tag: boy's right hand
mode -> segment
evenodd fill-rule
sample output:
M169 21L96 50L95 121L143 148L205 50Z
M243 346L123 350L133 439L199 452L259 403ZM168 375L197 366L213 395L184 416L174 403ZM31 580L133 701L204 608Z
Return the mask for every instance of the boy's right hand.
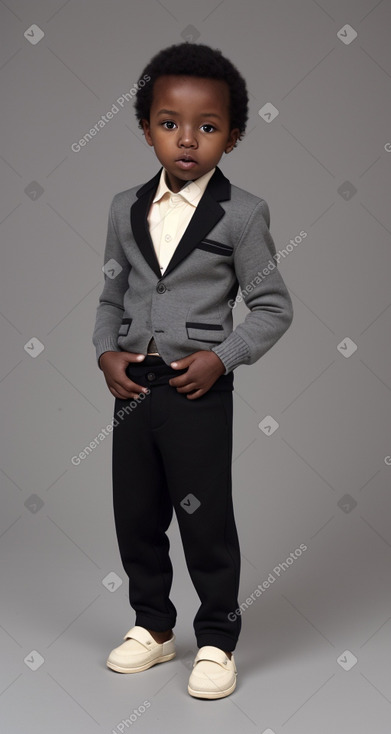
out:
M149 392L148 388L139 385L128 378L125 371L130 362L138 363L143 361L140 357L145 358L145 355L122 351L107 351L102 354L98 360L104 374L107 385L110 391L115 398L126 399L137 397L141 392Z

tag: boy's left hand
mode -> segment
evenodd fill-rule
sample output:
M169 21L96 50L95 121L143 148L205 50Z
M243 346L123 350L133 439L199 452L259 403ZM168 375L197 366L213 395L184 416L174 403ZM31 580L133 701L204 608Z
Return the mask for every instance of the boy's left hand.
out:
M215 382L225 371L225 366L215 352L208 350L201 350L191 354L186 357L170 363L170 367L181 369L188 367L187 372L180 375L169 380L169 384L177 389L178 392L187 393L190 391L195 391L185 396L189 399L195 399L200 397L208 391Z

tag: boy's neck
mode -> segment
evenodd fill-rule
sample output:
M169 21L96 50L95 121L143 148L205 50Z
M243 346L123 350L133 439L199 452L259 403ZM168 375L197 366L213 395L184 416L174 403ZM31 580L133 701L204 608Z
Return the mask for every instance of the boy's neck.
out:
M171 187L168 178L167 174L167 170L165 168L165 174L164 179L166 184L169 189L175 193ZM182 185L181 185L180 189L184 188L187 184L191 183L192 181L188 180L190 181L183 181Z
M193 182L199 180L197 179L202 177L203 176L199 176L191 180L183 181L181 185L179 190L183 189L185 187L189 184ZM170 183L168 179L167 171L168 170L164 169L165 172L164 177L165 182L168 188L174 193L178 193L178 191L175 191L171 188ZM202 175L204 175L205 175L211 171L209 171Z

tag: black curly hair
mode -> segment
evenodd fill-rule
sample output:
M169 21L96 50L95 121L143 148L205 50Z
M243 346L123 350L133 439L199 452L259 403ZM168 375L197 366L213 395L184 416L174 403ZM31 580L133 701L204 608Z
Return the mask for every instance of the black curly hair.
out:
M221 51L202 44L185 42L179 44L175 44L161 50L151 59L143 71L140 79L150 76L152 80L139 87L135 96L134 108L139 128L144 129L141 122L143 118L149 121L153 95L154 82L162 75L177 75L201 77L227 81L230 93L230 129L236 128L240 129L239 141L244 137L248 115L248 94L245 80L231 61L223 56Z

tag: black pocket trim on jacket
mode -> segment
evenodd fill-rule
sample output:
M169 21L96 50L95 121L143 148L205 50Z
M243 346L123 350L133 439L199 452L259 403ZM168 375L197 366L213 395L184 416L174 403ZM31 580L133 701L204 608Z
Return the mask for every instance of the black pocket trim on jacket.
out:
M131 324L133 319L131 318L123 318L118 332L118 336L127 336Z
M204 239L197 247L204 250L217 254L219 254L227 256L231 256L233 252L233 247L226 245L210 239Z
M186 322L187 335L189 339L193 339L198 341L212 343L224 341L224 332L222 324L215 324L199 322ZM206 338L208 336L211 338Z

